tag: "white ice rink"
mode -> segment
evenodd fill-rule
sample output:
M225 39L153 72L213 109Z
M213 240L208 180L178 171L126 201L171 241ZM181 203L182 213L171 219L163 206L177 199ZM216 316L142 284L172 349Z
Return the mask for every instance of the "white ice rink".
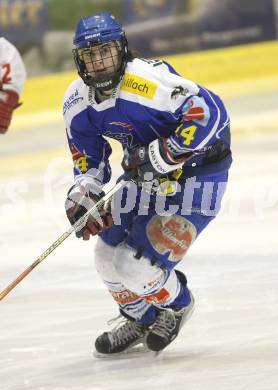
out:
M156 358L151 354L129 358L102 360L93 357L93 340L108 327L106 321L117 315L117 308L102 284L93 266L93 240L82 242L71 236L10 293L0 304L0 390L185 390L278 390L278 156L278 131L268 131L273 123L270 113L262 108L263 99L257 99L252 107L248 101L229 101L232 119L237 124L249 121L242 107L248 107L248 115L254 114L250 131L233 137L234 162L222 212L197 240L179 268L187 274L190 287L196 298L196 310L176 341ZM0 245L1 249L0 291L38 257L68 226L63 207L65 193L71 182L71 163L66 151L62 124L41 129L11 131L1 139ZM268 108L277 109L277 94L263 97L269 99Z

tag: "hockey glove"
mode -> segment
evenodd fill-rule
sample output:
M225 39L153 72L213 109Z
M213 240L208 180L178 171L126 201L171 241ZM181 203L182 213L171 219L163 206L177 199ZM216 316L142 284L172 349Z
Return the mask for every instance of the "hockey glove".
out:
M90 190L85 192L83 188L77 185L73 185L68 192L66 201L65 203L66 213L69 220L72 225L77 221L90 209L104 196L104 192L99 189L98 194L93 192ZM99 233L109 227L113 226L113 219L112 219L110 203L108 203L100 207L93 215L89 215L81 226L78 227L75 232L78 238L83 238L83 240L89 240L90 235L95 235Z
M12 117L13 110L19 106L18 102L19 98L19 96L15 91L11 90L1 90L0 88L0 133L4 134L7 131L11 121Z
M165 195L173 195L166 190L169 187L167 183L178 180L182 172L181 168L184 163L193 154L188 154L177 157L179 158L174 158L168 148L166 139L161 138L153 141L147 146L140 147L130 152L125 152L124 157L122 162L122 166L126 173L131 171L129 170L136 170L136 181L139 186L152 193L158 193L163 187L162 194ZM160 185L164 183L162 187Z

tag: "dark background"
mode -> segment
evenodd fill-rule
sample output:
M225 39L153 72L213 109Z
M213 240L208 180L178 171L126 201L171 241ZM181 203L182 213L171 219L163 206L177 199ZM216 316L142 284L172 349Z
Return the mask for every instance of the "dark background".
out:
M67 70L73 65L71 54L72 38L75 27L80 18L104 10L112 12L123 24L126 30L130 46L138 49L142 56L149 57L231 46L235 45L276 39L276 18L274 0L104 0L0 0L0 35L4 36L17 46L21 53L26 54L26 63L40 63L40 70L46 67L51 71Z

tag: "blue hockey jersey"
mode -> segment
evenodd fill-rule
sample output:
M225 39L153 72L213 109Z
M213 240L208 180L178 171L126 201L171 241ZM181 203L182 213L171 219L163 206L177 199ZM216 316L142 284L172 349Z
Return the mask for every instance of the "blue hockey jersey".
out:
M157 60L146 60L137 58L127 64L124 77L114 90L110 98L99 103L96 101L94 88L86 86L81 79L75 80L69 87L65 94L63 104L63 112L66 125L68 139L74 162L74 173L76 177L83 175L93 175L97 169L99 183L104 184L110 180L111 170L109 163L109 157L112 151L107 139L112 138L119 141L124 149L129 151L139 146L147 145L152 141L160 137L165 137L169 148L173 154L177 156L186 153L193 153L192 157L183 166L183 177L202 175L228 169L231 163L229 118L223 103L217 95L195 83L178 75L170 65L163 61Z

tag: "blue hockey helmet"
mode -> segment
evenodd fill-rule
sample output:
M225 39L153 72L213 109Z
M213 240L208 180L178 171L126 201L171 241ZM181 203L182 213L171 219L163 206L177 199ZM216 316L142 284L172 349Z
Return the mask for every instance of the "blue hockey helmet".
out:
M123 76L127 61L128 55L128 46L124 31L121 24L117 21L113 15L105 11L98 14L81 18L76 29L73 41L74 45L73 54L78 73L83 80L85 84L96 88L105 90L110 89L116 86ZM112 53L110 57L113 62L114 67L101 74L97 75L93 72L88 70L87 63L81 53L85 51L87 52L87 59L90 52L101 45L110 42L114 42L117 50L117 59L113 58ZM105 60L98 57L98 61L103 61L105 66ZM90 63L93 64L95 60L91 57Z

